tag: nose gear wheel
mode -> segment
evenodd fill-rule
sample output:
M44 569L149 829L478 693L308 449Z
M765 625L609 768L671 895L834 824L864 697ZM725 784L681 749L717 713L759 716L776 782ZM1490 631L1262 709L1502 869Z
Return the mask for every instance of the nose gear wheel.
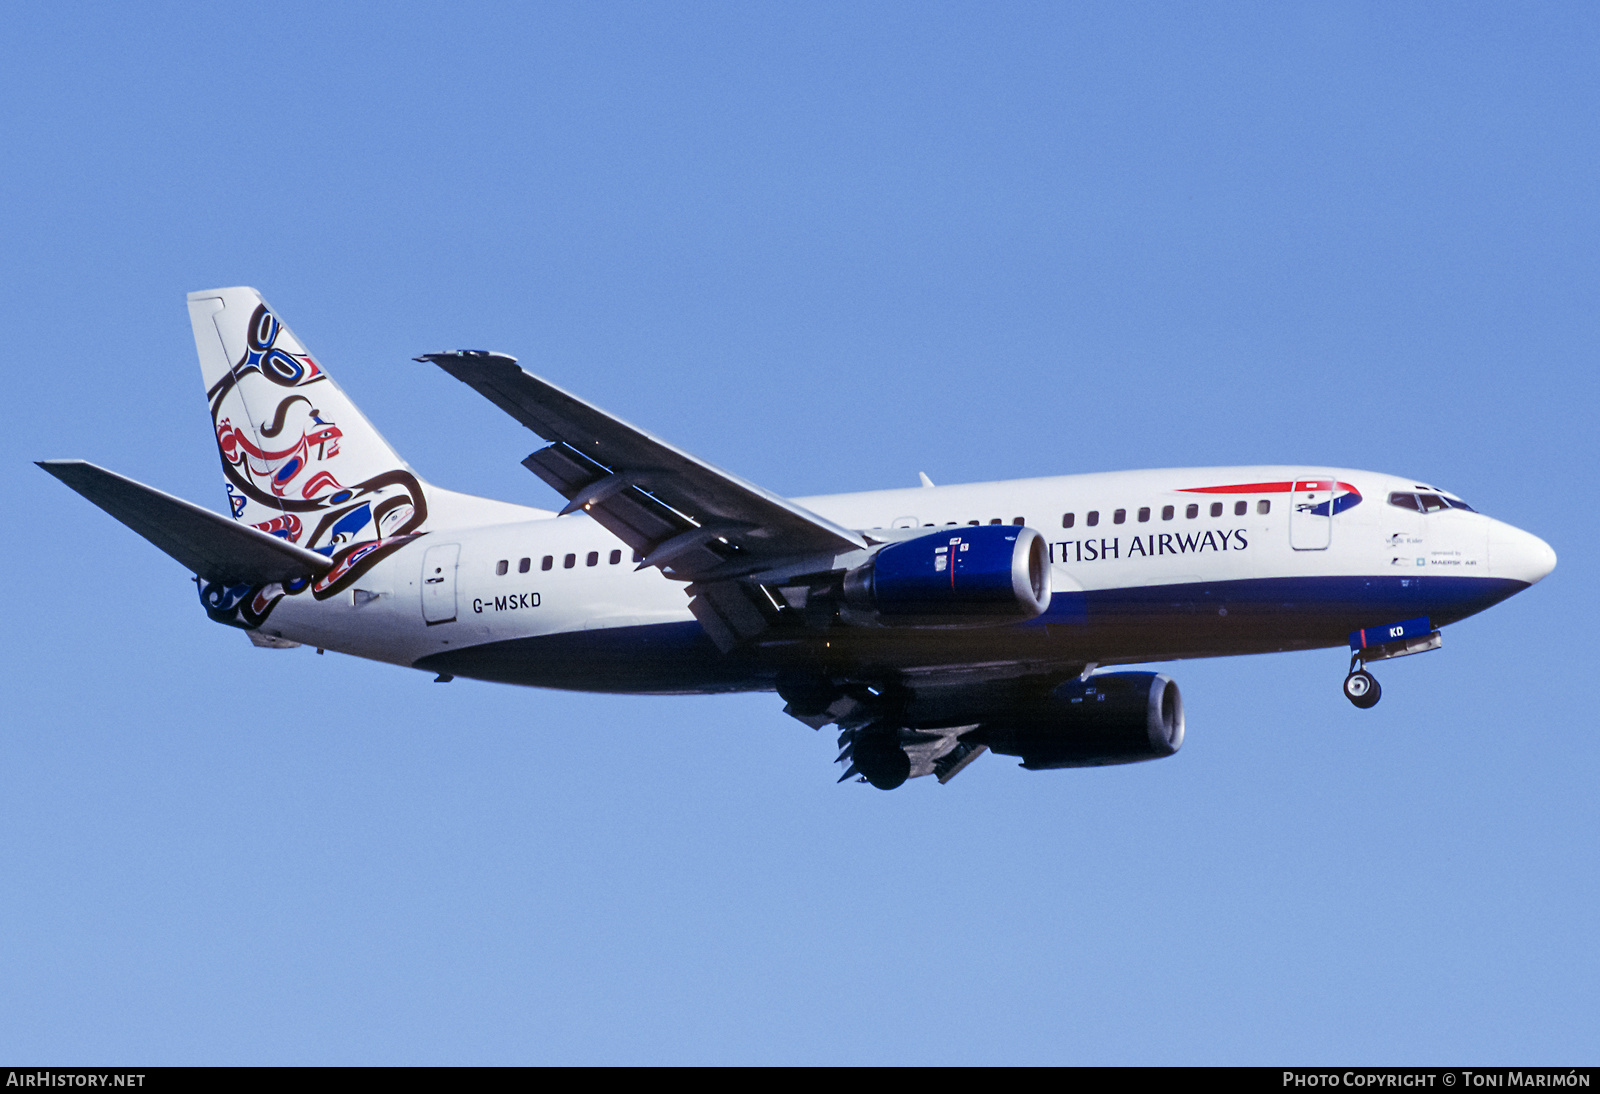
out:
M1346 698L1358 708L1368 709L1376 705L1381 696L1381 688L1377 680L1369 673L1362 668L1351 672L1344 680L1343 689Z

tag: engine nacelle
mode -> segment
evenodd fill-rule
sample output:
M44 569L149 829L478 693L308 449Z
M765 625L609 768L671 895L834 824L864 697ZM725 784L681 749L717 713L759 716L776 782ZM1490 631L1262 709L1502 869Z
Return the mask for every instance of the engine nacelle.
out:
M1161 758L1174 754L1184 742L1184 718L1181 696L1175 682L1163 674L1144 672L1120 672L1094 675L1086 681L1074 680L1056 689L1041 705L1013 714L1004 714L963 736L963 740L987 745L994 752L1022 757L1024 767L1035 769L1109 765Z
M910 540L886 545L868 562L843 576L844 605L855 611L876 613L882 622L892 625L927 626L977 626L1020 622L1035 618L1048 608L1051 592L1047 545L1041 534L1030 528L1014 525L952 526Z

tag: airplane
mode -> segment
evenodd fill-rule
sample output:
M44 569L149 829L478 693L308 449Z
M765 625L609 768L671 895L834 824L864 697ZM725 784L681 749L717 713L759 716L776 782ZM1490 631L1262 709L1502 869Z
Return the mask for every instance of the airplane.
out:
M789 715L814 729L838 726L842 776L887 790L927 774L944 784L986 751L1018 757L1029 770L1095 766L1170 757L1185 740L1182 695L1169 675L1118 667L1191 658L1348 647L1344 694L1357 708L1371 708L1382 694L1369 664L1441 648L1441 630L1535 584L1555 568L1555 552L1536 536L1477 512L1457 495L1405 476L1319 466L1210 467L1070 475L938 487L921 473L919 487L788 499L716 467L524 370L508 354L461 350L422 354L547 442L521 462L566 501L555 511L462 494L425 482L397 455L254 288L191 292L187 303L230 505L226 517L82 460L41 460L39 466L140 534L191 572L206 614L267 649L308 645L426 671L440 683L462 678L593 692L664 694L776 691Z

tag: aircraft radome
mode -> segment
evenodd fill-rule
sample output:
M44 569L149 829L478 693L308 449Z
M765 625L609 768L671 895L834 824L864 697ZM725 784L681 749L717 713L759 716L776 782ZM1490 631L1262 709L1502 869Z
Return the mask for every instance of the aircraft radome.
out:
M455 677L576 690L664 694L776 690L790 715L815 728L837 724L844 771L885 789L929 773L945 783L986 750L1020 757L1028 769L1091 766L1169 757L1184 740L1179 688L1166 674L1106 668L1154 661L1349 646L1344 693L1359 708L1379 701L1370 663L1439 648L1440 628L1484 610L1545 577L1557 560L1541 539L1475 511L1454 494L1405 476L1320 466L1210 467L1076 475L957 485L786 499L726 472L520 369L513 357L474 350L423 355L549 443L521 462L567 501L557 512L465 495L423 482L388 445L253 288L192 292L187 301L231 509L225 517L77 459L39 465L153 543L192 572L206 614L269 649L305 644Z

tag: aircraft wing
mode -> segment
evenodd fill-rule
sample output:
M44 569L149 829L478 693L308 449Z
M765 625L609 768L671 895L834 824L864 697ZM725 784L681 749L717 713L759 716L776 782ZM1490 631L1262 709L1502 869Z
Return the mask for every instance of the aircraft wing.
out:
M207 582L261 585L321 575L333 566L331 559L82 460L39 461L37 465L132 529Z
M570 501L563 514L581 509L629 545L642 559L641 566L658 566L675 579L702 582L724 581L805 556L837 555L865 548L868 543L859 535L769 491L718 468L521 369L513 357L477 351L426 354L416 360L431 361L470 386L552 445L530 455L523 464Z

